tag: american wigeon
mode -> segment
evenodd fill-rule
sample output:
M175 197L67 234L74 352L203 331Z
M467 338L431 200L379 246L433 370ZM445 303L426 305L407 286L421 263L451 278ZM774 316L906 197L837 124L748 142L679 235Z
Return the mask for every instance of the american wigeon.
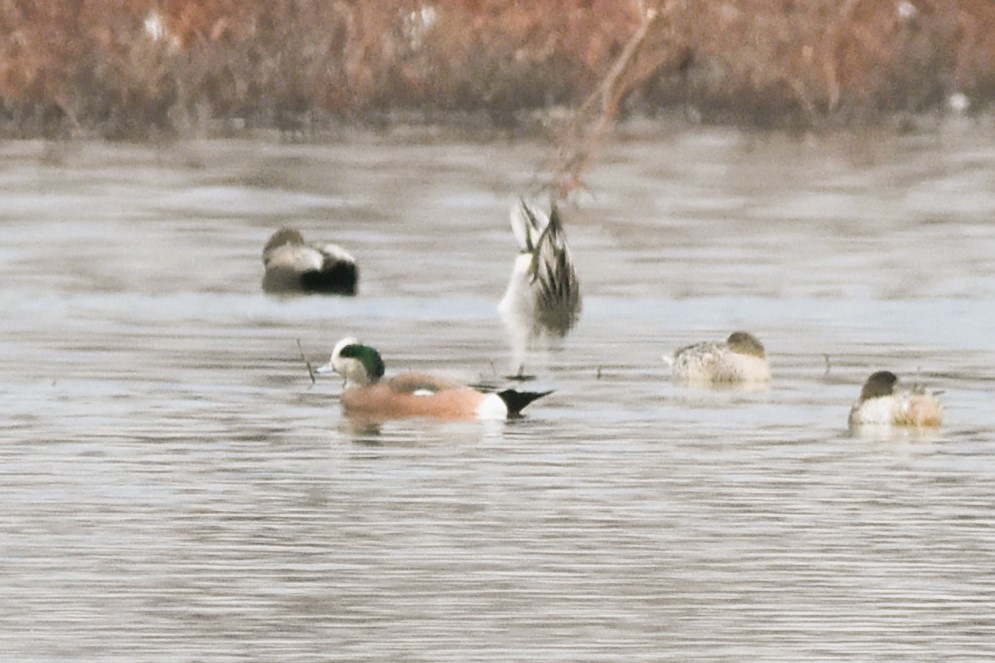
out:
M580 317L581 299L578 280L558 209L554 204L549 215L521 200L512 208L510 216L511 226L521 251L515 261L506 291L498 307L499 314L512 337L516 352L520 356L530 342L541 336L563 337Z
M926 393L923 387L919 385L908 387L900 385L898 377L890 371L879 371L870 375L861 390L860 396L850 410L848 421L850 426L873 425L888 425L918 427L937 427L941 424L943 412L942 406L935 395Z
M336 372L345 379L341 401L346 415L369 421L422 417L444 420L498 419L516 417L529 403L552 392L521 392L509 389L494 393L485 393L457 381L419 373L407 373L384 380L385 367L380 355L373 347L362 344L357 338L347 337L337 342L328 364L316 370L320 373Z
M706 342L698 343L677 350L672 357L665 356L664 360L672 365L672 377L676 381L694 384L727 384L764 383L770 381L770 371L763 345L751 333L738 331L731 334L724 343Z
M297 229L284 227L275 232L265 245L262 256L265 269L262 285L266 293L315 293L355 295L357 291L358 271L354 257L337 244L307 244Z

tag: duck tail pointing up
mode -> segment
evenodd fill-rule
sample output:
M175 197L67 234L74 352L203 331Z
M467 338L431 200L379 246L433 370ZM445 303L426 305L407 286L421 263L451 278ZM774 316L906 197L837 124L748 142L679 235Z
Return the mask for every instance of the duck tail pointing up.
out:
M507 389L497 393L508 409L508 415L513 416L518 414L528 405L535 400L552 393L552 391L536 392L521 392L511 389Z

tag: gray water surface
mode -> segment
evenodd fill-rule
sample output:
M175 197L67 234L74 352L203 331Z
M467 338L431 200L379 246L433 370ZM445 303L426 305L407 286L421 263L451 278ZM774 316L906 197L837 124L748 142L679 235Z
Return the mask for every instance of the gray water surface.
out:
M311 384L297 341L312 362L324 362L337 339L352 334L379 348L390 371L431 369L472 380L493 380L516 366L496 312L515 254L507 213L551 151L540 142L472 143L445 137L348 136L331 145L289 145L263 139L190 142L171 145L0 143L0 395L0 657L6 660L514 661L989 660L995 657L995 339L995 131L990 123L963 123L920 134L860 133L800 138L717 129L625 134L601 150L579 208L564 211L585 299L581 322L562 343L530 353L526 367L551 394L508 424L390 422L376 431L353 428L340 414L336 379ZM284 223L346 246L361 263L360 296L274 299L261 294L261 248L272 231ZM693 341L722 339L742 327L765 341L775 378L765 392L709 391L672 385L661 356ZM941 391L947 418L939 432L850 435L846 415L868 373L886 368Z

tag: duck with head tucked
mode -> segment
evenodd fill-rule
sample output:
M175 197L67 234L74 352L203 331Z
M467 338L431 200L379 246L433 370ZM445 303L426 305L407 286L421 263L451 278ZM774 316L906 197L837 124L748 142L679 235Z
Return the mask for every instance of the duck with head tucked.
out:
M265 269L262 285L265 292L273 294L307 294L311 293L353 295L357 293L358 273L355 258L341 247L333 243L317 244L308 244L297 229L284 227L275 232L265 245L262 256Z
M352 337L346 337L336 344L328 364L317 369L318 373L336 372L344 378L344 388L341 400L345 415L366 421L381 421L406 418L421 417L443 420L503 419L517 417L527 404L552 392L522 392L510 389L494 393L485 393L457 381L420 373L407 373L385 379L385 365L377 350Z
M664 355L664 360L671 365L673 380L683 383L705 385L726 385L761 384L769 382L771 375L764 347L757 338L748 332L736 331L731 334L724 343L702 342L676 350L672 358Z
M514 263L512 273L505 293L498 306L498 311L512 339L513 350L519 362L523 357L526 349L531 342L543 337L564 337L577 321L582 307L579 284L558 208L553 204L549 215L521 199L513 208L510 215L511 227L518 243L520 252Z
M870 425L902 426L926 428L938 427L941 423L943 414L942 406L934 394L926 393L924 387L917 385L906 387L900 383L899 378L891 371L879 371L870 375L863 386L859 397L850 410L848 421L851 427Z

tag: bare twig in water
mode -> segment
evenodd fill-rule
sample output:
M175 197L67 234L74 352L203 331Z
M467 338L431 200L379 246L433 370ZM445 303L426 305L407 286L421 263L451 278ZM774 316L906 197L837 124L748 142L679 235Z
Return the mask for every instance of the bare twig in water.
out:
M300 340L298 337L297 343L301 357L305 363L309 376L311 380L312 386L316 383L315 373L311 364L305 355L303 351L302 345Z

